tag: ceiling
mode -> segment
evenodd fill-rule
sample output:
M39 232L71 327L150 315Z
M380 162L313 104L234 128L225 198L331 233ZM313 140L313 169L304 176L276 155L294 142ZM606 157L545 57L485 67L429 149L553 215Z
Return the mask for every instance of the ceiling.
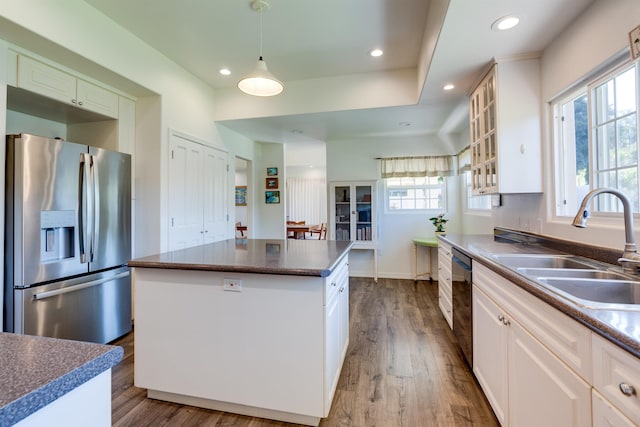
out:
M373 136L393 137L457 133L467 127L467 92L492 59L541 51L593 1L586 0L450 0L443 23L430 15L448 0L268 0L271 6L263 15L263 54L270 71L284 82L286 92L288 82L308 81L310 85L319 79L341 76L362 75L393 70L414 69L416 77L416 104L383 108L365 108L356 110L306 113L285 116L230 120L224 124L254 140L305 143L317 143L328 139ZM172 0L84 0L88 3L215 88L223 90L234 87L242 75L252 70L259 52L259 14L251 10L249 0L191 0L187 2ZM514 13L521 18L520 25L506 32L497 32L490 28L496 18ZM383 57L373 58L367 53L378 46L384 50ZM222 76L217 71L223 67L231 69L231 76ZM455 83L455 89L445 92L442 88L445 83ZM422 60L428 65L420 76Z

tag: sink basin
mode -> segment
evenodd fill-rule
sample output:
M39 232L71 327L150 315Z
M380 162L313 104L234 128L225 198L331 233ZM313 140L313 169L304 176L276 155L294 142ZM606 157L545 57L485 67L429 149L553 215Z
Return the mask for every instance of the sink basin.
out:
M597 267L574 256L566 255L551 255L519 254L505 254L503 255L493 255L493 258L506 266L513 268L543 268L566 269L593 269Z
M598 279L559 277L538 277L536 280L551 290L567 298L584 307L598 309L606 309L629 310L640 311L640 281L624 280Z
M628 278L621 274L612 271L592 269L562 268L517 268L518 272L527 276L535 278L543 277L544 278L573 278L625 280Z

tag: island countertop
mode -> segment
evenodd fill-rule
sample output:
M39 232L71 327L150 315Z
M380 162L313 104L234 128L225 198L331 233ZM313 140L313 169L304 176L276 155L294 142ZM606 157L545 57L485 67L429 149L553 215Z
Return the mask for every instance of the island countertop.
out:
M354 243L350 241L316 240L303 240L291 239L283 240L261 239L230 239L217 242L130 260L127 264L132 267L232 272L327 277L339 262L349 251Z
M12 425L41 409L55 400L119 363L123 356L123 351L121 347L58 339L5 333L0 333L0 426Z

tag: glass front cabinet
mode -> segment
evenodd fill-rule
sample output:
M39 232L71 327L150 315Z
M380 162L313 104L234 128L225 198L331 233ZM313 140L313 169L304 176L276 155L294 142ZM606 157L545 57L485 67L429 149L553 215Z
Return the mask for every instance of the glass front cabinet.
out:
M376 198L375 194L376 184L374 180L367 182L335 182L330 184L330 234L332 240L354 240L354 248L371 249L375 248L377 237Z

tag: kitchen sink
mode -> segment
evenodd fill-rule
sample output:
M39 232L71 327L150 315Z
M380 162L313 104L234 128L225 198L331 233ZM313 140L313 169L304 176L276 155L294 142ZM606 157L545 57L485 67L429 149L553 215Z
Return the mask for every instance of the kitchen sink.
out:
M498 254L491 256L497 261L509 267L517 269L522 268L542 268L565 269L595 269L597 267L587 261L571 255L515 254Z
M568 277L538 277L536 280L551 290L567 298L584 307L598 309L605 309L628 310L640 311L640 281L627 280L595 279Z
M600 270L592 268L588 269L579 268L517 268L517 271L527 276L535 278L541 277L550 278L572 278L595 279L605 279L624 280L628 279L626 276L612 271L604 270Z
M569 255L529 254L493 254L493 258L505 266L535 281L549 290L585 308L640 311L640 280L608 269L606 265L580 257Z

